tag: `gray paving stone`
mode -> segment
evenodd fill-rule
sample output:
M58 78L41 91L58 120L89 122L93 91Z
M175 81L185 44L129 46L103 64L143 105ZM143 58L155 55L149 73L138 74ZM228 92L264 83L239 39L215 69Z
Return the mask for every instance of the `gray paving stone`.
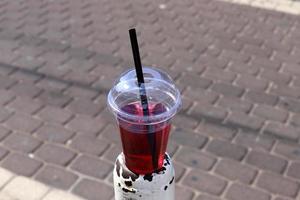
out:
M74 193L87 199L93 200L97 200L99 197L100 195L103 200L109 200L113 197L113 193L112 188L103 183L102 183L87 179L84 179L78 183L73 190Z
M263 188L273 193L278 194L289 197L295 197L299 188L299 184L296 182L278 175L266 172L261 175L258 180L258 186ZM284 188L283 186L284 184Z
M66 190L70 188L72 184L76 181L78 177L77 175L62 168L61 168L54 166L48 165L41 169L39 173L36 176L36 180L37 180L46 184L53 186L57 188Z
M245 185L237 184L233 184L229 189L226 195L227 198L231 200L237 200L242 198L246 200L250 200L254 199L261 200L269 200L271 196L266 193L249 187Z
M39 161L31 158L26 155L24 155L17 153L10 153L2 163L1 166L15 173L23 176L27 176L29 177L36 173L38 169L42 166L42 162Z
M237 160L241 160L246 155L247 151L247 149L246 148L242 146L229 143L229 142L216 139L209 143L207 147L207 151L212 153L218 156L223 157L229 158Z
M221 194L223 191L226 185L226 181L215 176L204 173L199 170L191 170L185 178L183 182L184 182L184 184L195 189L199 191L203 191L203 192L212 194L217 195Z

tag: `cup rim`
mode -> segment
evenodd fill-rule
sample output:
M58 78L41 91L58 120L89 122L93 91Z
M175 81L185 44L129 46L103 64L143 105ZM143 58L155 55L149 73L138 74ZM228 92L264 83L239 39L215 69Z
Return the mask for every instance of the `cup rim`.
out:
M113 88L109 91L107 98L107 103L110 110L118 119L124 120L131 123L142 124L148 124L148 125L160 123L168 120L172 118L177 112L180 109L181 105L181 96L179 90L173 85L166 81L160 79L150 78L145 78L145 80L152 80L159 81L166 85L174 90L174 98L175 104L170 107L169 109L162 113L156 115L144 116L139 116L125 112L117 105L113 99L112 94L117 85L116 83ZM125 81L136 81L136 79L129 79ZM132 70L131 68L124 73L121 74L124 74ZM160 72L164 73L166 73L161 70L159 70ZM154 70L156 70L155 67Z

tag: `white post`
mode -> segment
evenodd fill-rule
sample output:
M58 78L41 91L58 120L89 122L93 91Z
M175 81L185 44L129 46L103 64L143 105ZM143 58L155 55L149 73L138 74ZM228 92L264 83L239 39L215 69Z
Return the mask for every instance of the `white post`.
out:
M165 155L164 163L162 169L154 172L152 174L140 175L136 174L132 172L126 167L123 152L117 157L116 161L113 174L115 196L115 200L174 200L175 192L175 172L170 158L168 154Z

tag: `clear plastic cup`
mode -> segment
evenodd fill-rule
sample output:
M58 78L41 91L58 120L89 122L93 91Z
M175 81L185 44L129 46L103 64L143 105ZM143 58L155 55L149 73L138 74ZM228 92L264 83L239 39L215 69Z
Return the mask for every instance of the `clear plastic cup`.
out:
M144 85L148 102L149 115L144 115L141 103L140 88L137 81L135 69L131 69L123 73L116 81L113 87L110 91L107 98L108 106L116 118L120 129L120 133L125 161L126 166L132 171L138 174L144 174L151 173L162 168L164 158L167 146L168 139L171 126L170 121L172 118L178 111L181 105L181 98L179 90L176 87L169 75L159 69L147 67L143 67L144 81L145 81Z

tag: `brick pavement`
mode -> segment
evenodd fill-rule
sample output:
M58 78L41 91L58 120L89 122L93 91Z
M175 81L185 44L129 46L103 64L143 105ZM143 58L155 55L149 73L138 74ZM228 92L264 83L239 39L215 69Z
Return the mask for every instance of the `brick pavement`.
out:
M133 64L127 30L134 25L140 33L141 56L145 65L158 66L168 71L183 92L183 109L176 117L168 149L173 158L176 170L176 196L181 200L254 200L283 200L300 199L300 146L299 142L300 132L300 67L300 16L247 6L212 0L186 1L178 0L113 1L103 0L68 0L54 1L22 0L16 1L0 0L0 166L12 172L73 193L87 199L113 200L112 169L116 156L120 151L120 141L117 128L105 105L106 95L116 77Z
M82 198L59 189L53 188L39 182L35 180L31 180L29 177L19 176L4 169L0 168L0 186L1 190L0 197L1 200L14 200L29 199L52 200L82 200Z

